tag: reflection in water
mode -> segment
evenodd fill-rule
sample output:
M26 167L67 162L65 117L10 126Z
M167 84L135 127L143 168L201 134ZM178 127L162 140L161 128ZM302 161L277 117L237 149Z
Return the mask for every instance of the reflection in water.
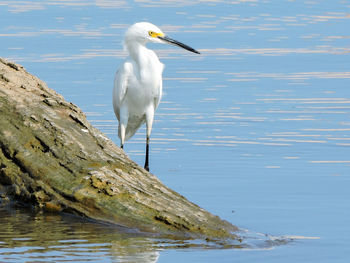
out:
M51 262L70 261L99 262L101 258L108 259L118 262L157 262L160 250L169 249L186 249L190 248L211 249L269 249L289 242L294 238L284 237L274 237L247 231L240 232L245 241L237 240L227 241L181 240L175 240L159 237L151 237L143 233L136 232L131 230L110 225L93 222L69 215L63 215L40 212L36 212L25 207L17 207L2 205L0 209L1 226L0 230L0 259L10 262L21 261L40 261Z
M132 233L128 233L124 230L113 227L82 220L72 216L41 213L37 213L24 208L10 208L2 207L0 210L1 226L0 237L0 259L9 262L22 261L40 261L53 262L82 260L92 262L98 262L102 258L108 259L119 262L156 262L159 256L158 249L151 239Z

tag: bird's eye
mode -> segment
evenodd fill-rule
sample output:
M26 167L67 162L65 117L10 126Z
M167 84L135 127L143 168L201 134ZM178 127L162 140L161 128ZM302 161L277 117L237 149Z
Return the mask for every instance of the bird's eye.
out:
M151 37L156 37L157 34L155 33L156 32L150 31L148 32Z

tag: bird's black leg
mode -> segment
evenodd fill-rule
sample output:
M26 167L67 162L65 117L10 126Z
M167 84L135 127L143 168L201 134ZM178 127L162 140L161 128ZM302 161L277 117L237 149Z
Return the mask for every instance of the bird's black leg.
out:
M124 145L122 144L120 148L123 149Z
M150 141L149 137L147 137L146 142L146 152L145 161L144 170L145 168L148 172L149 170L149 141Z

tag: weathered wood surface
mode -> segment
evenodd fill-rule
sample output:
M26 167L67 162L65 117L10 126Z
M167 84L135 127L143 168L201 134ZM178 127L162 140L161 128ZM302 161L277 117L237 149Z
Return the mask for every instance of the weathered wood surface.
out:
M176 237L203 238L235 238L236 227L190 202L182 196L163 185L155 176L149 173L129 159L124 152L89 123L81 110L73 104L65 101L63 97L47 87L44 82L26 72L22 66L0 59L0 182L3 191L2 196L28 203L46 210L67 212L148 232L166 234Z

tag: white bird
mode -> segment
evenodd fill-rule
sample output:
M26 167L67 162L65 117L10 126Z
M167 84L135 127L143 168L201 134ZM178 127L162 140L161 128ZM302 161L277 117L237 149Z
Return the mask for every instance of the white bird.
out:
M114 111L119 123L118 130L118 134L121 144L121 148L123 148L125 141L132 137L141 125L146 122L146 152L144 168L149 172L149 148L150 138L155 111L159 104L162 94L162 74L164 66L159 60L155 52L147 48L146 44L150 42L157 43L168 43L176 45L195 53L199 54L199 52L184 44L168 37L156 26L147 22L139 22L129 27L125 34L124 45L129 54L129 56L116 73L114 82L113 99L113 103Z

